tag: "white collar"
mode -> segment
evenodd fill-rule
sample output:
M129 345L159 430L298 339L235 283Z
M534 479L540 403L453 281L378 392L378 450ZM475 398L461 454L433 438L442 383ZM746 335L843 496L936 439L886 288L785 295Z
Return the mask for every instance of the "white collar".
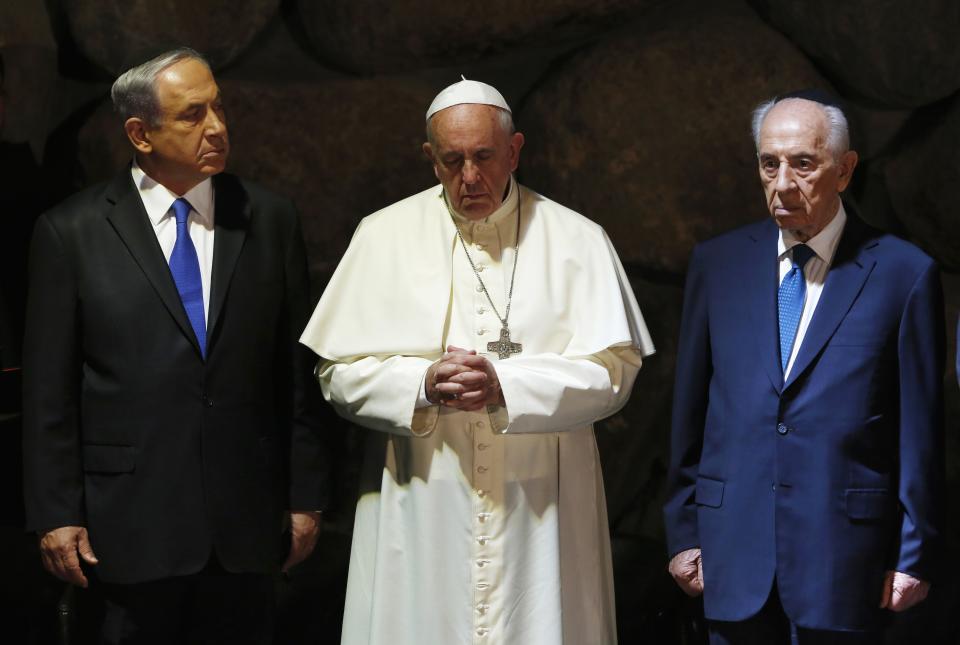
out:
M182 197L186 199L197 214L200 223L209 228L213 226L213 188L211 178L207 178L192 188L183 195L177 195L145 173L134 160L130 171L152 225L156 227L164 218L170 214L173 203L177 198Z
M453 214L458 224L469 225L481 223L486 224L497 224L509 215L516 212L519 190L519 188L512 174L511 174L507 190L507 195L498 209L483 219L477 220L470 220L454 210L443 190L441 185L441 197L447 204L451 213Z
M829 264L831 262L846 222L847 217L841 200L837 213L823 229L804 243L822 260ZM789 230L781 228L778 240L778 257L781 258L796 245L803 243Z

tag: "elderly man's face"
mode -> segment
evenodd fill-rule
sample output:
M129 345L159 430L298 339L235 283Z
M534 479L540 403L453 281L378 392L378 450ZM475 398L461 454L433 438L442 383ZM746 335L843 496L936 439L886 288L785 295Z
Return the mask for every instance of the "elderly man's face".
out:
M157 79L156 89L161 111L161 121L158 127L145 125L150 148L148 153L151 165L161 176L154 178L177 192L185 192L208 177L224 170L229 150L229 143L223 107L218 86L206 66L198 60L188 59L174 64L162 72Z
M856 152L847 151L838 161L827 147L828 121L819 104L801 99L787 99L775 105L768 113L762 125L759 140L759 172L770 213L780 228L791 230L803 242L819 233L835 215L839 207L839 195L848 185L857 160Z
M434 115L432 123L435 146L425 142L423 150L432 161L436 177L441 181L453 207L458 213L472 220L484 219L501 206L511 173L518 167L519 153L524 141L523 134L510 133L503 128L496 107L478 104L462 104L447 108Z

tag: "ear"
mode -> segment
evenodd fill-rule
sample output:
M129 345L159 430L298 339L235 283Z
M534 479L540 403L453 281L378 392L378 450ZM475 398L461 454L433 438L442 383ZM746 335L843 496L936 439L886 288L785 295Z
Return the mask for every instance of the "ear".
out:
M427 160L431 163L434 174L437 179L440 180L440 176L438 170L436 161L434 157L431 144L428 142L424 142L422 145L422 150Z
M150 154L152 151L152 144L150 141L146 126L143 120L137 117L131 117L124 123L124 129L128 139L137 152L144 154Z
M511 137L509 150L510 156L511 172L516 171L519 164L520 151L525 142L524 135L520 132L515 132Z
M852 175L858 161L858 155L854 150L850 150L842 155L839 165L838 186L838 192L843 192L847 187L852 179Z

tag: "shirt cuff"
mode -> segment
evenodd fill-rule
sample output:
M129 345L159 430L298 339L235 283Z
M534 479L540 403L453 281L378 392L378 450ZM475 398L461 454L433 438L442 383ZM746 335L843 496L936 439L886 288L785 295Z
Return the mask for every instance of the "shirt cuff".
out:
M488 414L488 418L493 432L500 433L504 433L509 425L509 417L507 409L505 406L495 405L488 405L486 408Z
M416 410L434 405L427 399L426 388L426 375L429 370L429 367L424 373L421 380L420 391L415 407Z

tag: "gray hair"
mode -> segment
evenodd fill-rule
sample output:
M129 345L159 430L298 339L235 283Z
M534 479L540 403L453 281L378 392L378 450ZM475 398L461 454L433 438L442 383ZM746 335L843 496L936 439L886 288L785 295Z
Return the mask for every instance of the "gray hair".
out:
M826 146L836 161L849 150L850 143L848 122L842 110L835 106L827 105L814 101L809 101L815 104L823 113L827 121L828 130ZM758 155L760 146L760 133L762 125L769 112L779 101L775 98L763 102L756 107L752 114L752 132L755 145ZM810 100L801 98L787 98L782 101Z
M164 53L142 64L128 70L118 77L111 87L111 97L114 108L124 121L133 117L142 119L151 127L159 126L161 119L161 111L156 90L156 80L163 71L182 60L197 60L210 69L208 61L198 52L188 47L182 47Z
M500 126L508 135L512 135L516 131L511 112L498 107L496 107L497 116ZM435 134L433 131L433 122L439 112L437 112L426 122L426 137L431 147L436 148L436 143Z

